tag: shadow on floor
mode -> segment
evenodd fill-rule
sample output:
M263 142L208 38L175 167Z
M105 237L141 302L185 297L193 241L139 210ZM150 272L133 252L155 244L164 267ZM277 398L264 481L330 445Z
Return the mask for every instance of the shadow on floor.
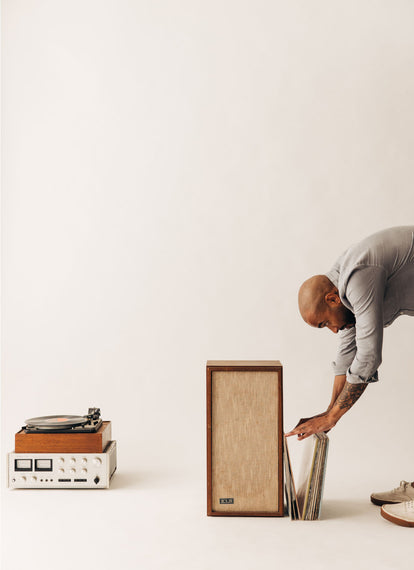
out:
M337 519L342 518L353 517L361 515L369 515L375 507L370 501L368 497L367 499L351 500L323 500L321 512L321 520Z
M113 489L128 489L145 490L157 488L168 488L169 484L176 479L168 472L164 473L161 471L119 471L117 470L112 477L110 488Z

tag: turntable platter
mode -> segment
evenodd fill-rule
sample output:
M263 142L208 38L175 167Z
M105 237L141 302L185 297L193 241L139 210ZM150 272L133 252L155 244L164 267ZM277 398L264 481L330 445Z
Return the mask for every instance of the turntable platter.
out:
M52 429L54 430L65 429L86 424L88 421L87 417L71 415L53 415L51 416L46 416L34 418L29 419L25 420L27 427L40 428L43 430Z

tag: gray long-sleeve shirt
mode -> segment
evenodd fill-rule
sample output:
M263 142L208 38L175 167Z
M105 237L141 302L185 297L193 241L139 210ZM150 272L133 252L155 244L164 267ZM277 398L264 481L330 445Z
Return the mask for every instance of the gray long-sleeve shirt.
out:
M355 316L356 322L354 327L339 332L340 343L336 359L333 363L335 375L346 374L349 383L373 382L379 380L377 371L382 359L383 328L391 324L401 314L414 315L414 226L403 226L384 230L370 236L346 250L326 275L338 289L341 301Z

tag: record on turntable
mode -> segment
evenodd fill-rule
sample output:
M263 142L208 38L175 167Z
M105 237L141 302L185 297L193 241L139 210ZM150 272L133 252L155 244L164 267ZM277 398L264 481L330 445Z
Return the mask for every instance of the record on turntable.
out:
M81 416L71 416L73 415L60 416L53 415L51 416L46 416L34 418L29 419L25 420L27 427L34 428L39 428L48 430L51 429L63 429L75 427L80 425L84 425L88 421L85 417Z
M56 415L37 417L25 420L26 424L22 429L27 433L54 433L71 433L75 432L88 433L94 433L99 429L102 424L102 420L100 417L100 408L89 408L88 414L84 416L68 415Z

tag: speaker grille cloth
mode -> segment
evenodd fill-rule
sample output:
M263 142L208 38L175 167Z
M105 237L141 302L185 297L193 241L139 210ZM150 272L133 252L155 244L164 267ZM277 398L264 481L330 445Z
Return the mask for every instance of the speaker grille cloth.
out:
M214 371L212 375L212 507L214 511L230 512L247 511L275 512L278 508L278 396L279 374L274 371ZM219 499L234 499L233 504L221 504Z

